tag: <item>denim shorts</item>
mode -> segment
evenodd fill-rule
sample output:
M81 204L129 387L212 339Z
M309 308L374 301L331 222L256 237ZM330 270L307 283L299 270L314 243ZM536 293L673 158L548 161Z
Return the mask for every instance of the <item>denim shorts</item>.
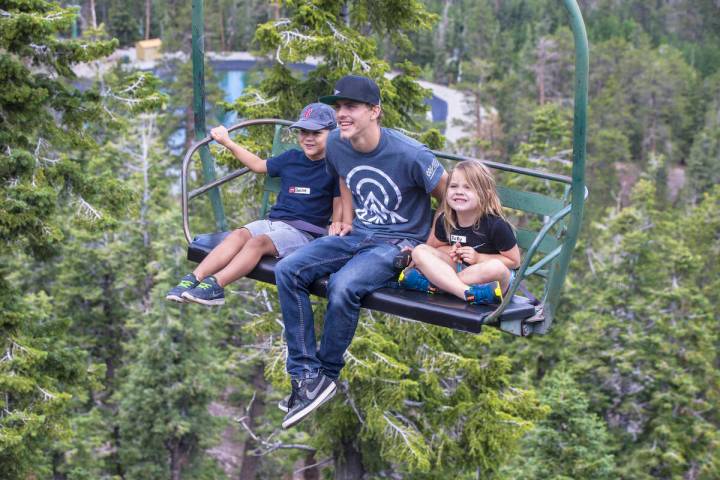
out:
M284 257L310 242L314 238L309 234L301 231L281 221L263 220L257 220L244 226L250 233L253 238L260 235L265 235L270 238L278 253L278 258Z

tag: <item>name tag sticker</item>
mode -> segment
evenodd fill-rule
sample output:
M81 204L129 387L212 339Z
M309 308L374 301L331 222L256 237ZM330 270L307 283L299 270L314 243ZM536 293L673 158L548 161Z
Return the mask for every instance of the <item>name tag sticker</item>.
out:
M311 189L307 187L291 186L289 189L289 193L300 194L302 194L307 195L311 193Z
M467 242L466 236L460 235L451 235L450 237L451 243L459 243L463 244Z

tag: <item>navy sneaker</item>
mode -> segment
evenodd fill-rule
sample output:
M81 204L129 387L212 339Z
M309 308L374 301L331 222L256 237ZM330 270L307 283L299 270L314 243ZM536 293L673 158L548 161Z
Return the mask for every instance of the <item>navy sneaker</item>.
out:
M294 400L293 393L297 390L298 386L298 381L291 379L292 393L288 395L282 399L278 402L278 408L282 411L286 413L288 412Z
M288 405L289 410L282 423L282 427L286 429L295 425L305 418L313 411L331 399L335 394L337 390L337 386L335 381L323 374L319 374L316 378L300 380L297 385L293 384L293 391L290 397Z
M502 302L502 290L499 281L495 281L484 284L473 285L467 290L464 293L466 301L473 304L498 304Z
M418 270L415 268L405 268L400 274L398 281L400 287L407 289L415 290L426 293L436 293L438 288L431 284L429 280Z
M168 300L180 303L186 303L186 299L182 298L182 294L198 285L200 283L195 276L191 272L183 277L180 282L167 293L165 298Z
M193 288L186 291L182 294L182 298L197 303L209 306L222 305L225 303L224 288L219 286L214 276L207 277Z

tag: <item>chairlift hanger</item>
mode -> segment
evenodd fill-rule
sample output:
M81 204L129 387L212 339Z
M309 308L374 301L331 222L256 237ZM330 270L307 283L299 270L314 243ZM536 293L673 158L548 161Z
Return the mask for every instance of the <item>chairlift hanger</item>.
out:
M472 305L445 294L428 294L402 289L382 288L363 298L362 307L414 320L477 334L485 324L519 336L547 333L552 323L561 291L580 229L587 190L585 184L586 127L587 119L587 83L589 66L587 37L583 20L576 0L562 0L568 10L575 41L575 86L572 177L568 177L496 162L482 161L487 167L517 175L542 179L566 185L566 194L561 198L499 186L498 190L503 206L541 217L544 221L539 231L518 229L518 242L523 252L521 265L500 306ZM199 262L228 233L216 233L191 236L189 222L189 201L203 194L210 194L218 230L226 230L223 210L217 188L249 172L248 168L238 169L218 179L214 179L214 163L206 146L213 140L205 134L204 107L204 81L202 37L202 0L193 0L193 51L196 135L198 141L187 151L183 160L181 182L183 231L188 244L188 260ZM282 141L281 130L293 122L277 119L258 119L241 122L229 128L230 132L259 125L276 125L272 154L276 155L294 146ZM188 174L193 155L200 150L206 184L188 193ZM248 277L256 280L274 284L274 266L278 259L264 257ZM545 278L542 294L538 300L515 294L524 287L523 281L532 274ZM277 193L276 179L266 177L263 200L263 214L267 211L270 193ZM315 295L327 297L327 277L312 283L310 290ZM463 161L471 158L435 150L436 157L451 161Z

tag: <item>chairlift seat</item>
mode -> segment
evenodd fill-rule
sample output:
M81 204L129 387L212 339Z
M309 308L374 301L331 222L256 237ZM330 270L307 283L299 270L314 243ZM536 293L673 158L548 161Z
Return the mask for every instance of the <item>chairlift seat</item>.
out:
M472 333L480 333L485 318L495 310L495 306L473 305L444 293L430 294L399 288L382 288L363 298L362 307L410 319ZM196 235L188 247L187 259L191 261L200 263L209 252L227 236L228 232ZM531 300L517 294L499 317L500 323L514 320L527 321L536 314L536 308ZM247 277L259 281L275 284L274 266L279 261L275 258L265 256ZM327 298L328 277L323 277L312 284L310 290L311 294Z

